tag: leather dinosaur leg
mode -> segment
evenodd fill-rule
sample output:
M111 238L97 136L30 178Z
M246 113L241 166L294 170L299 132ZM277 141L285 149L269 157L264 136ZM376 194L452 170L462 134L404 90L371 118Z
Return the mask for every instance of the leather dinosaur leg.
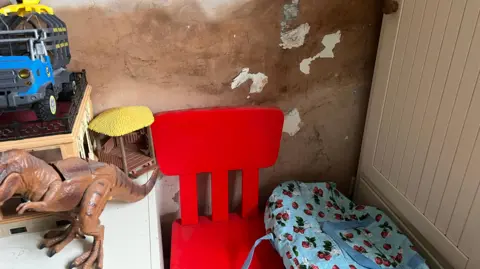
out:
M71 223L64 231L62 231L57 235L50 238L45 238L39 247L41 249L45 247L49 248L49 251L47 253L48 256L51 257L62 250L66 246L76 238L78 237L83 238L79 233L79 229L80 225L78 220L74 219Z
M0 207L6 201L10 199L15 193L22 183L22 179L20 175L17 173L13 173L9 175L5 179L0 186Z
M88 251L77 258L70 264L70 268L73 268L82 266L83 269L93 269L96 262L97 268L103 268L103 252L104 230L104 226L100 224L99 218L104 209L106 204L110 197L111 187L110 181L103 179L99 179L91 184L88 188L82 201L79 215L80 225L80 229L83 234L94 237L94 242L90 251Z
M69 268L76 268L82 266L81 268L86 269L92 269L96 268L103 269L103 252L104 230L104 225L99 225L96 229L96 231L89 231L89 235L93 235L94 239L93 245L91 249L75 259L71 264ZM96 267L93 266L96 264Z
M77 219L77 215L79 214L72 212L68 212L63 213L60 213L54 214L58 217L64 220L66 220L70 222L71 223ZM44 234L44 239L48 239L52 238L57 237L65 233L66 229L60 229L62 230L54 229L56 230L51 230ZM85 237L79 234L79 236L85 239Z

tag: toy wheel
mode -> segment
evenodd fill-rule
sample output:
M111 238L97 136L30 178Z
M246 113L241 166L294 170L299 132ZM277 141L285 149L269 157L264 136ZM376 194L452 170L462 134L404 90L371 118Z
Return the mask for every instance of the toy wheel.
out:
M39 120L46 121L54 119L56 115L57 111L57 103L53 90L49 89L47 89L46 94L44 99L34 104L33 108Z
M63 88L59 95L60 100L65 101L69 101L71 100L74 95L75 97L78 87L75 80L72 80L71 82L63 84Z

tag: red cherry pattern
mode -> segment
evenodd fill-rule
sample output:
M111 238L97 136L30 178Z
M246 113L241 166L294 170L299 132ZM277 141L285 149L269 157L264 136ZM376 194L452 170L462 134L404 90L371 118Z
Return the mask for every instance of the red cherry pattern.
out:
M323 190L317 187L314 187L314 194L319 195L317 196L323 197Z
M283 190L283 194L291 198L293 197L293 193L289 191L285 190Z
M291 234L287 233L284 235L287 240L289 241L293 241L293 236Z
M277 212L266 214L266 217L285 224L292 220L295 225L289 233L284 233L280 238L293 242L295 234L305 234L306 229L304 227L307 223L304 215L311 216L314 214L322 219L332 217L339 221L363 220L370 215L374 218L377 223L375 227L370 226L376 235L378 234L387 241L377 245L376 248L368 239L372 233L369 229L363 228L354 229L350 231L346 231L341 234L343 239L355 250L368 256L372 255L375 263L383 267L393 268L399 265L403 262L403 257L402 250L395 245L391 245L388 238L393 235L395 239L398 234L402 235L390 220L380 212L372 214L369 207L367 212L366 207L362 205L357 205L345 203L343 196L328 183L326 183L326 190L318 187L313 187L313 196L312 203L306 203L302 204L291 200L291 207L283 209L279 213L278 209L283 208L286 201L293 197L294 189L290 188L281 190L285 199L277 199L273 202L267 202L267 209L272 210L277 209ZM298 251L309 251L319 249L324 250L317 252L318 260L329 261L333 258L330 252L333 250L317 244L306 236L307 240L301 241L301 246L295 247L293 253L290 249L284 255L296 265L292 265L288 268L303 268L314 269L325 268L312 264L302 265L298 262L301 256ZM331 269L340 269L341 264L338 265L334 264ZM357 269L356 265L350 264L347 269ZM273 229L269 228L266 233L271 233ZM323 196L329 197L324 200L320 199ZM415 251L416 250L412 244L410 248ZM298 221L299 218L303 218L300 224ZM362 213L355 211L365 211ZM317 206L322 205L326 208ZM320 209L324 210L315 212ZM321 204L323 200L325 204ZM378 225L380 229L376 228Z

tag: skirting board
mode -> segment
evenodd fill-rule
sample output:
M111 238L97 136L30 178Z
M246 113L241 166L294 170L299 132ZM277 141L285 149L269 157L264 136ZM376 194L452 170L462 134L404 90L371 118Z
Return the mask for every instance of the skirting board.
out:
M403 218L393 206L389 205L377 190L370 184L363 178L361 177L357 179L353 200L358 204L369 205L374 206L384 211L396 223L415 245L421 254L427 261L428 265L433 269L453 269L448 264L435 250L421 235L411 224L407 219Z

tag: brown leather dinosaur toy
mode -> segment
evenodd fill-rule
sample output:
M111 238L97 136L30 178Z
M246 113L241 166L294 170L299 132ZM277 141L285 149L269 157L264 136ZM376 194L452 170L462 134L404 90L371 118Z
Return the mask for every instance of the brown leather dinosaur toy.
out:
M71 223L65 231L49 231L40 245L40 249L49 247L48 256L51 257L60 251L76 237L85 238L86 235L95 237L92 248L77 258L70 264L69 268L93 269L95 265L99 268L103 268L103 252L104 226L99 222L99 217L103 211L108 200L112 199L127 202L136 202L146 197L155 185L159 172L157 167L148 182L143 185L137 185L123 172L115 166L94 161L86 161L79 158L71 158L50 164L22 150L10 150L0 154L0 206L15 194L21 194L28 202L20 204L17 208L17 213L22 214L28 210L40 212L50 212L59 213L68 218Z

